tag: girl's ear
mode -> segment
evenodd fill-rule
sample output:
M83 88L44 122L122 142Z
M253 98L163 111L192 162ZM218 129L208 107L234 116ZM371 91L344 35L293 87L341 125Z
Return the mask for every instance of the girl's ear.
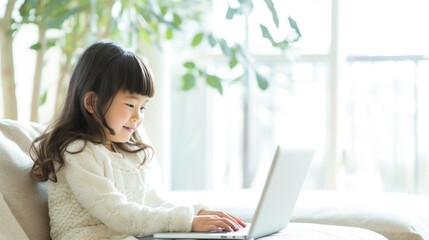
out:
M87 92L84 97L84 104L85 108L88 112L92 114L95 113L95 108L97 97L96 93L92 91L88 92Z

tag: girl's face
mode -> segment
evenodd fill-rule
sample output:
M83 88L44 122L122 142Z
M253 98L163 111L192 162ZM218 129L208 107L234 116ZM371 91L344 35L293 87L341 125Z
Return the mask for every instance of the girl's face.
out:
M132 134L141 124L143 120L144 111L149 99L149 97L137 94L132 94L127 91L119 91L115 96L113 100L111 105L105 115L106 122L114 131L116 135L112 135L107 131L107 140L114 142L128 142Z

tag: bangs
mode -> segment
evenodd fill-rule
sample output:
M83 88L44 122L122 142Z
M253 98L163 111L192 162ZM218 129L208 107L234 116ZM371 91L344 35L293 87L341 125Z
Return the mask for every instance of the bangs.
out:
M150 70L147 65L144 64L141 58L131 53L126 53L118 58L119 64L115 65L119 68L115 72L118 74L115 77L118 82L118 89L127 91L131 93L139 94L144 96L153 97L154 93L154 84L152 75Z

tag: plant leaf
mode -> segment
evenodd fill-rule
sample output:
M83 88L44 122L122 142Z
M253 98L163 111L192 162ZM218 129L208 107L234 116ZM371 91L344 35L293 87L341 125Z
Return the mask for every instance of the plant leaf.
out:
M231 56L231 49L228 45L225 39L224 40L223 38L219 40L219 42L221 49L224 55L225 54L227 56Z
M165 39L167 40L171 40L173 37L173 30L170 28L169 27L166 31L165 35Z
M237 66L238 62L237 57L236 59L235 55L230 59L229 64L229 68L232 69L236 66Z
M207 38L211 47L215 47L217 43L215 38L212 33L210 33Z
M270 40L270 41L273 45L275 42L268 29L265 25L261 24L260 23L260 28L262 32L263 37L269 40Z
M290 27L295 30L295 31L298 36L296 40L294 41L297 41L301 36L301 34L298 26L296 22L293 18L289 16L288 19Z
M197 34L193 37L192 41L191 46L194 47L200 44L204 36L204 33L201 32Z
M46 89L40 98L40 106L44 105L46 103L48 92Z
M216 89L221 94L219 95L223 95L223 88L221 83L221 79L219 77L212 75L207 75L206 78L206 83L210 86Z
M286 50L289 46L289 42L286 38L284 41L278 42L273 43L273 47L274 47L278 48L282 50Z
M30 50L31 49L38 51L41 47L41 43L39 42L36 43L30 46Z
M177 14L173 14L173 22L176 27L179 27L181 25L182 21L181 17Z
M273 0L265 0L265 2L267 6L271 13L273 21L275 24L278 29L279 27L279 19L274 5L272 1Z
M181 89L185 91L192 89L195 86L196 80L194 75L190 73L186 73L186 74L182 76L182 84Z
M228 8L225 18L229 20L233 19L236 14L238 13L238 9L234 8L233 8L230 6L228 6Z
M74 16L83 11L87 8L87 5L83 4L82 6L78 6L73 8L62 11L57 13L57 15L51 16L46 20L45 19L47 28L61 28L61 27L66 20L73 16Z
M161 6L160 9L161 15L164 16L165 16L168 11L168 8L165 6Z
M195 63L191 61L188 61L184 63L183 66L188 69L194 69L195 67Z
M146 43L151 44L152 42L150 36L150 35L146 30L143 30L139 31L139 37L145 41Z
M268 85L268 81L265 77L258 73L256 73L257 82L259 87L261 90L265 90L267 89L269 84Z
M56 45L57 39L54 39L50 38L52 39L47 39L46 44L47 48L50 48Z

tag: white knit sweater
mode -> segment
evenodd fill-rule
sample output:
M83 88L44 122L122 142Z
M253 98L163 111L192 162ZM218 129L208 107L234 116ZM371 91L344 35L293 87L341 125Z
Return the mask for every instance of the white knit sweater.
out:
M175 205L161 198L154 189L151 189L146 178L148 168L140 165L140 154L120 153L111 152L103 146L88 142L83 151L77 154L65 153L66 164L57 174L58 179L56 183L49 181L48 186L48 198L51 229L51 236L53 240L62 239L135 239L130 236L149 236L156 232L171 231L190 231L193 215L200 211L202 206L182 205ZM75 152L83 148L83 141L76 141L68 146L68 152Z

